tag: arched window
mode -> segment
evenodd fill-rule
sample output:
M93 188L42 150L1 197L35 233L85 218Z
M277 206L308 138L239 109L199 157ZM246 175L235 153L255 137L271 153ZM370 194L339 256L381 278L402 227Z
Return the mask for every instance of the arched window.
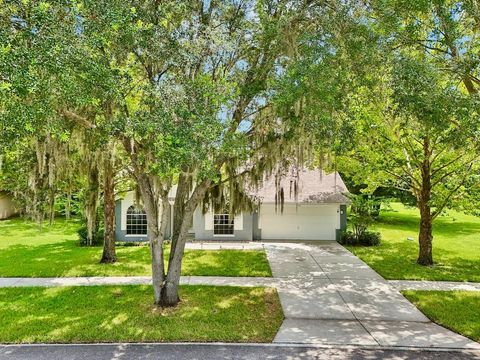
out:
M146 212L142 209L134 206L130 206L127 211L126 220L126 231L127 235L147 235L147 219Z

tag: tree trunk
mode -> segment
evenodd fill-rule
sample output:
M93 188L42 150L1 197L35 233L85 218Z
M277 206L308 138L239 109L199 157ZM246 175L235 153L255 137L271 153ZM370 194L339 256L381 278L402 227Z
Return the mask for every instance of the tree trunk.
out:
M167 273L164 286L162 290L161 299L162 306L167 307L176 306L180 300L179 293L178 291L181 272L181 268L188 231L191 225L190 219L192 218L194 209L184 209L182 221L179 231L172 236L172 240Z
M421 169L422 181L420 192L417 198L417 202L420 212L419 244L419 254L417 262L420 265L426 266L433 265L432 244L433 237L432 232L432 224L433 220L430 207L431 193L431 163L430 158L431 154L429 137L425 137L423 142L424 158Z
M179 246L179 239L180 243L187 234L183 235L184 228L188 233L188 228L185 224L186 220L190 218L190 214L186 213L186 206L189 193L188 176L184 170L179 176L174 206L173 207L173 225L171 242L168 268L165 283L162 290L161 299L162 306L167 307L175 306L180 302L179 291L179 283L184 246Z
M432 233L432 219L430 211L430 208L427 204L422 211L421 209L421 214L419 234L419 254L417 262L420 265L426 266L433 265L432 242L433 238Z
M439 19L445 42L451 52L451 56L455 63L453 65L457 67L462 63L461 54L458 49L455 43L457 39L453 35L451 24L449 20L450 15L446 10L439 5L441 3L437 3L436 7L438 18ZM478 92L478 90L473 82L470 74L474 69L469 69L468 73L464 75L462 81L465 87L470 95L476 95ZM477 27L479 23L478 19L474 16Z
M175 201L173 207L173 226L171 240L171 248L175 249L184 218L184 215L186 200L189 194L188 177L184 168L179 177L178 182L177 188L175 196ZM170 261L174 254L171 251L170 256Z
M89 169L88 180L88 188L86 201L85 212L87 224L87 245L90 246L93 244L93 238L96 231L97 221L97 212L99 192L99 172L97 167L95 165Z
M149 235L149 239L151 255L152 263L152 283L154 294L154 305L161 305L161 294L164 283L165 276L164 269L163 246L163 240L159 233L154 233Z
M152 283L154 294L154 304L162 306L161 296L163 287L165 283L165 272L163 246L168 220L168 190L164 191L159 189L160 185L157 178L153 175L149 176L139 172L137 175L137 179L145 210L147 217L147 236L149 240L152 264Z
M114 172L111 155L107 154L104 163L104 229L105 227L104 236L103 254L100 263L115 263L117 259L116 257L115 240L115 209L114 176Z
M165 233L168 221L168 198L162 199L161 210L160 225L158 222L158 215L156 216L156 220L153 220L156 231L152 235L150 243L152 262L152 281L154 292L154 304L156 305L163 306L162 299L162 292L165 285L165 272L164 259L163 244L165 236ZM147 216L147 221L151 221L150 220ZM154 230L152 226L152 231Z
M66 195L65 205L64 209L65 213L65 218L68 222L71 218L71 201L72 197L71 192L69 189Z
M479 92L478 91L468 74L463 80L463 82L467 90L470 95L475 95Z
M175 206L174 209L174 219L177 215L177 211L182 216L179 228L175 229L172 238L172 242L167 273L164 286L162 290L161 299L162 306L167 307L175 306L180 302L179 291L179 283L180 279L182 262L188 233L195 209L203 198L211 182L207 180L198 185L187 202L183 202L183 206ZM177 205L177 200L186 198L184 193L177 193L175 200ZM188 186L183 186L179 183L177 188L177 192L182 189L188 192ZM188 181L186 177L184 181Z
M123 145L131 160L134 171L134 175L142 197L147 218L147 236L150 246L152 265L152 284L154 295L154 304L161 306L161 294L165 279L165 274L163 245L167 226L169 205L168 200L168 193L170 189L170 183L162 184L159 178L154 175L148 175L139 160L134 149L134 142L129 138L123 138Z
M154 175L148 175L142 165L138 158L134 148L135 143L129 138L123 138L123 145L131 160L134 171L134 175L142 197L147 218L147 237L149 241L152 261L152 285L154 293L154 305L162 306L161 295L162 297L162 289L165 284L165 272L163 247L166 229L168 224L168 211L169 207L168 198L168 193L171 186L170 182L164 182L160 181L159 177Z
M418 236L419 250L417 262L420 265L426 266L433 265L432 242L433 238L432 233L432 220L427 216L421 218L420 223L420 232Z
M55 190L50 188L49 191L48 199L49 203L48 207L49 217L49 223L50 227L54 222L55 216Z

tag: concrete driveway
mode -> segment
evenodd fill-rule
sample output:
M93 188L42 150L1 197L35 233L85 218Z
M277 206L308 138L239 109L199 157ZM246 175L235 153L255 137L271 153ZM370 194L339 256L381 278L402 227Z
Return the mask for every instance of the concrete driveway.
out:
M278 343L293 343L343 345L389 346L470 349L480 349L479 344L435 324L428 319L397 290L366 264L336 242L318 242L314 243L272 243L265 246L285 316L284 322L274 341Z

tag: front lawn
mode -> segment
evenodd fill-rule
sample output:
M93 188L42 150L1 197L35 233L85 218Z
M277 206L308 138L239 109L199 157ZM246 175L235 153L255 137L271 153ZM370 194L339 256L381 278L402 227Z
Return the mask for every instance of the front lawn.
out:
M46 225L41 229L34 223L17 218L0 222L0 277L47 277L110 276L128 276L151 275L149 247L145 245L139 246L117 246L117 252L118 262L114 264L99 264L102 247L78 247L77 234L78 223L74 221L67 222L59 218L51 227ZM271 276L271 271L264 251L224 250L215 251L207 250L186 250L182 271L182 275L215 276Z
M163 342L172 341L271 342L284 319L277 293L274 289L208 286L182 286L180 293L182 301L178 307L162 310L152 305L152 288L148 286L93 286L89 287L21 288L0 288L0 343L82 343L105 342Z
M456 291L403 291L402 293L412 302L428 317L433 321L445 327L470 338L478 342L480 341L480 292Z
M392 211L382 211L379 222L372 228L382 233L382 244L377 247L348 247L353 253L361 258L386 279L467 281L480 282L480 218L449 210L447 215L438 217L434 223L433 255L435 264L433 267L424 267L416 264L418 253L418 225L419 219L418 210L411 208L407 208L400 204L392 204ZM410 236L414 241L406 240Z

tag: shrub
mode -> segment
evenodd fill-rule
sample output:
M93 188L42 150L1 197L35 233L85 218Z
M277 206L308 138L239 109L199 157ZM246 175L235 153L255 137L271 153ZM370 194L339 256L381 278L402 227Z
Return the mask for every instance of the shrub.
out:
M55 203L55 213L59 215L64 216L66 215L67 202L68 200L66 195L63 195L56 198ZM81 203L76 194L72 194L72 196L70 200L70 214L71 216L80 215L81 213Z
M96 246L103 245L104 235L104 229L100 228L95 231L93 235L93 239L92 244L88 244L87 241L87 226L85 225L81 227L80 228L77 232L79 236L79 245L82 246Z
M355 245L358 243L357 239L352 231L347 231L343 232L341 237L340 239L340 243L343 245Z
M119 247L136 247L148 245L148 243L139 241L133 241L129 242L116 242L116 246Z
M357 236L354 232L350 231L346 231L342 233L341 238L339 242L343 245L355 245L372 246L376 246L380 244L381 240L381 234L377 232L367 231L363 232L361 235Z
M376 217L378 217L381 202L380 198L364 194L350 194L351 206L350 213L348 218L352 231L347 231L342 234L340 241L341 244L348 245L357 245L372 246L379 245L381 237L379 233L368 231L368 229L374 222Z
M379 232L365 231L365 232L361 234L358 238L358 242L360 245L367 246L377 246L380 244L381 240L381 235Z
M361 238L363 233L367 232L368 228L372 225L379 214L381 199L370 195L364 194L354 195L356 194L350 194L349 196L351 203L351 208L350 215L348 219L356 238L358 239Z

